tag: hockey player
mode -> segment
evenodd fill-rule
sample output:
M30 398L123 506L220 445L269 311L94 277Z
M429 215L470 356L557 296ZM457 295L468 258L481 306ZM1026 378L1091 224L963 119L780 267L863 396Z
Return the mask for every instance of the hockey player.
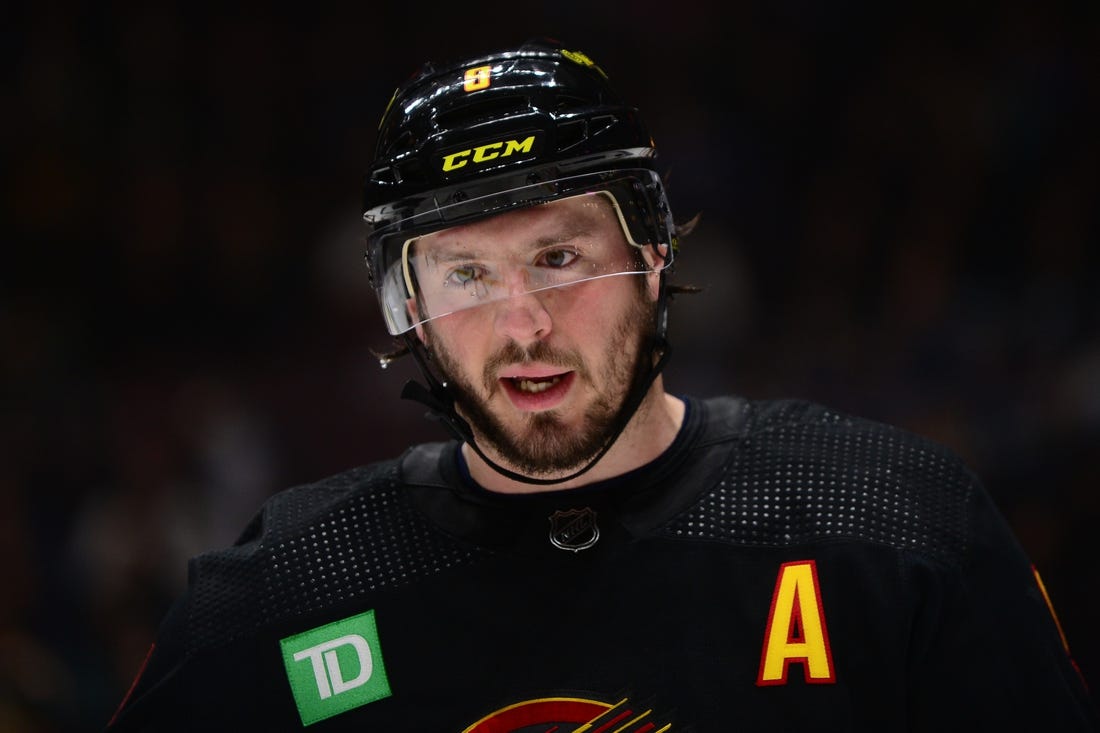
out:
M428 405L455 432L455 441L414 446L402 456L274 495L234 545L193 559L189 591L172 609L144 666L110 726L113 731L254 730L493 732L1096 730L1095 710L1072 661L1038 576L975 476L945 449L909 433L802 401L703 400L666 393L660 373L671 352L666 333L670 268L681 249L651 142L638 111L619 101L602 70L584 54L549 41L424 70L398 89L383 117L364 195L369 270L389 330L420 365L424 383L410 383L404 395Z

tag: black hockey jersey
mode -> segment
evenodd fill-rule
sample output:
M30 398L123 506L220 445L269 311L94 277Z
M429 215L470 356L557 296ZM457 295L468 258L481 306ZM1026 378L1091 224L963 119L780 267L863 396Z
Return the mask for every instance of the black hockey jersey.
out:
M689 401L684 426L660 459L614 480L578 489L506 496L475 487L464 472L456 442L417 446L401 457L278 494L268 502L235 546L193 559L188 592L167 616L146 664L111 725L111 731L417 731L445 733L600 733L797 731L1096 730L1096 711L1072 662L1037 575L977 480L947 450L906 432L802 402L753 402L725 398Z

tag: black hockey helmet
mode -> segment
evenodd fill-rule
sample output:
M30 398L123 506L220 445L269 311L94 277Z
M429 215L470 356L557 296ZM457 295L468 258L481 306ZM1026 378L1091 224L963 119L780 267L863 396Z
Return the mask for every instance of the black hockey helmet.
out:
M662 268L672 261L674 227L664 190L654 164L655 146L637 110L622 103L609 84L606 75L587 55L541 39L507 50L444 65L426 64L421 71L397 89L381 120L374 158L366 178L362 212L369 227L367 261L390 334L403 334L417 324L406 304L416 288L409 261L409 246L418 236L518 208L594 191L609 195L630 244L653 247Z

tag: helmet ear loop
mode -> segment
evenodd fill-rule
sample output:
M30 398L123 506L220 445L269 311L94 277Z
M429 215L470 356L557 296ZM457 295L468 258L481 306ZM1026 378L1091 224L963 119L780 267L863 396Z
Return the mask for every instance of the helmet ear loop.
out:
M670 300L668 292L667 268L663 268L658 274L659 278L655 334L655 350L666 351L669 347L667 335L668 325L668 305Z
M656 260L651 264L646 263L648 268L655 269L658 281L655 318L654 341L653 345L655 353L660 353L670 349L667 337L668 325L668 307L671 300L667 275L671 266L670 261L672 257L673 244L655 244L650 247L654 254ZM666 251L661 251L662 246Z

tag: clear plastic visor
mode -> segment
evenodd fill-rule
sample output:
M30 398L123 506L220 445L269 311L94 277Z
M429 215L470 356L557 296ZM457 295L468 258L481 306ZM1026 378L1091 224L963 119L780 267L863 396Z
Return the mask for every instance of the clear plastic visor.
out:
M615 194L608 189L577 194L403 240L399 254L386 270L379 295L390 334L398 335L431 320L514 298L624 275L637 275L658 272L671 262L669 243L636 242Z

